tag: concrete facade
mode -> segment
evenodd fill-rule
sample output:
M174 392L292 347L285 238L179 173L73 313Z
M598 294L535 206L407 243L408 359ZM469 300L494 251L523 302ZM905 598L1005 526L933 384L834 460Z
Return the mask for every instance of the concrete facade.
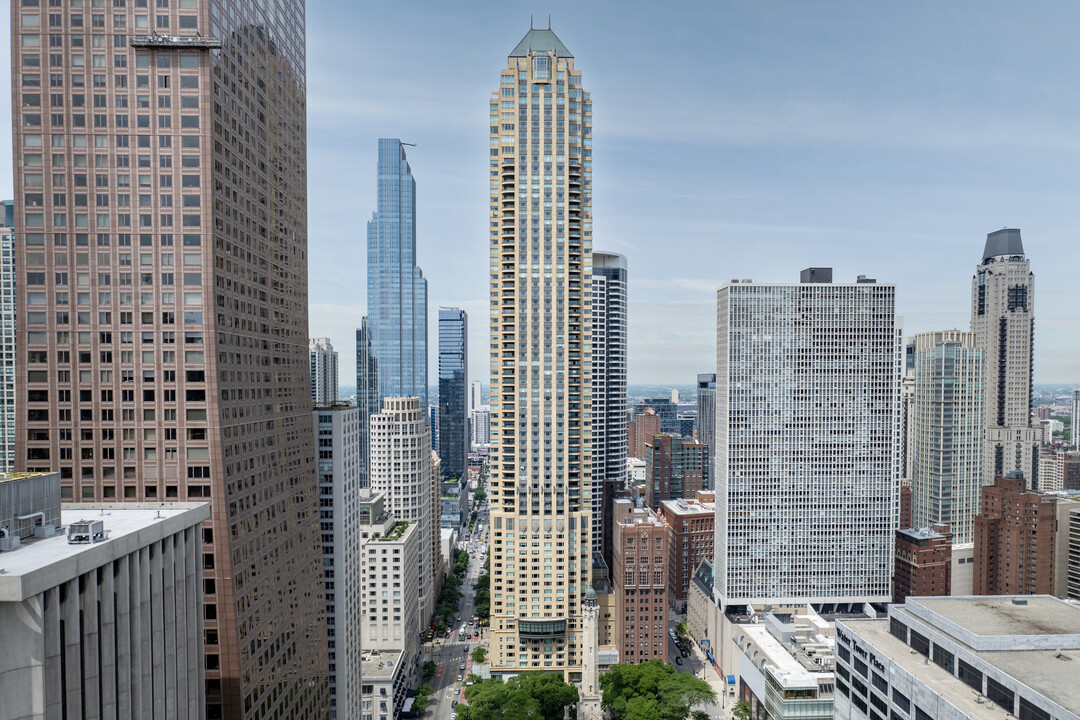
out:
M1073 663L1080 660L1080 609L1048 596L996 596L992 597L909 598L904 605L890 605L887 619L837 622L837 671L835 713L836 720L862 720L895 716L939 720L1004 720L1009 717L1027 720L1077 720L1080 697Z
M0 633L4 650L0 655L0 714L13 720L71 717L129 717L194 720L205 719L204 662L215 666L217 655L204 655L202 555L203 541L200 525L211 516L207 503L132 504L80 504L64 506L60 520L66 527L83 520L102 522L105 536L98 542L71 544L63 534L28 540L20 548L0 554Z

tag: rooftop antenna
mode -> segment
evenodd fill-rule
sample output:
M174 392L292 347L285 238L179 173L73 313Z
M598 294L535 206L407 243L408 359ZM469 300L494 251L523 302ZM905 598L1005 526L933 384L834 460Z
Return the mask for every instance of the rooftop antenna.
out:
M400 144L404 146L416 147L415 146L417 145L414 143L409 143L401 142Z
M533 16L534 15L530 14L530 30L533 30Z
M548 24L548 28L547 28L550 32L551 28L551 16L549 13Z

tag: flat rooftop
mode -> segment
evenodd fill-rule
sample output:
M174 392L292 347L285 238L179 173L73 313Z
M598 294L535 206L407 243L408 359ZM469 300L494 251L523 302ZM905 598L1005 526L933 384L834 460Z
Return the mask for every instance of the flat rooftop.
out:
M814 666L806 667L811 661L805 652L797 653L797 657L793 657L791 648L777 640L764 625L756 624L754 625L740 625L737 630L751 638L757 646L766 656L768 662L773 666L774 672L785 688L804 688L817 687L820 681L830 681L834 676L833 670L823 670Z
M1056 647L1080 648L1080 608L1050 596L1037 595L1018 598L1020 605L1010 596L930 597L910 598L903 607L906 612L931 624L975 649L992 649L979 642L978 638L988 638L1048 636L1067 636L1058 640ZM1026 649L1018 646L1014 650Z
M183 502L179 503L85 503L65 504L61 506L61 527L54 537L25 539L18 549L0 553L0 602L20 602L162 539L209 519L210 503ZM103 521L107 539L94 544L68 544L67 529L70 523L85 521Z
M366 681L391 681L401 664L404 650L372 650L363 652L363 656L360 675Z
M1016 720L998 705L991 709L987 703L976 703L976 694L967 685L947 671L932 663L924 663L924 656L912 652L906 644L892 635L885 620L866 620L862 621L844 621L845 625L871 644L895 664L925 684L968 717L986 718L992 720ZM999 651L978 653L978 657L1070 712L1072 717L1076 717L1076 708L1080 708L1080 684L1076 683L1077 669L1080 665L1080 650L1036 650L1032 651Z

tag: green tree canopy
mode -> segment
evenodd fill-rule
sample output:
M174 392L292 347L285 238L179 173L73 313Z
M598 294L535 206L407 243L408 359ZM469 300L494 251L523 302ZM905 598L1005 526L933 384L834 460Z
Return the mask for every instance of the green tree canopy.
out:
M437 664L430 660L423 663L423 679L427 682L434 678L437 672Z
M716 701L716 694L706 682L689 673L677 673L673 667L658 660L652 660L638 665L615 665L600 678L603 695L602 704L611 711L617 720L685 720L690 716L692 706ZM655 707L647 702L630 702L638 698L654 700Z
M564 682L560 675L535 671L523 673L504 683L497 679L480 682L466 689L469 705L456 707L459 714L467 713L469 720L562 720L565 708L574 705L578 700L577 688Z
M746 720L751 716L752 712L750 705L744 701L740 701L733 706L732 712L733 716L739 720Z
M487 655L486 649L481 646L477 646L471 653L471 658L474 663L481 663L485 662Z

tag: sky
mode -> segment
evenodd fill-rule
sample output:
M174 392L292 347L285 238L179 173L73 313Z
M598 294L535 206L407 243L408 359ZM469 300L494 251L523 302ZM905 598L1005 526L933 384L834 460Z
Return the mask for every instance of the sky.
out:
M593 103L593 248L627 255L629 266L629 382L685 384L715 366L715 290L732 278L793 283L804 266L832 266L838 281L852 281L859 273L895 284L905 334L970 326L970 283L988 231L1018 226L1035 275L1035 382L1080 383L1080 332L1077 324L1080 208L1080 61L1080 2L917 1L898 3L710 0L706 2L587 1L536 3L308 1L309 334L329 337L340 354L341 386L354 384L354 331L366 309L366 224L375 206L377 138L393 136L417 145L407 150L417 186L417 255L429 285L429 383L437 380L437 307L463 307L470 315L470 377L487 380L488 102L510 51L533 23L551 27L573 54ZM0 149L0 163L11 163L9 146Z

